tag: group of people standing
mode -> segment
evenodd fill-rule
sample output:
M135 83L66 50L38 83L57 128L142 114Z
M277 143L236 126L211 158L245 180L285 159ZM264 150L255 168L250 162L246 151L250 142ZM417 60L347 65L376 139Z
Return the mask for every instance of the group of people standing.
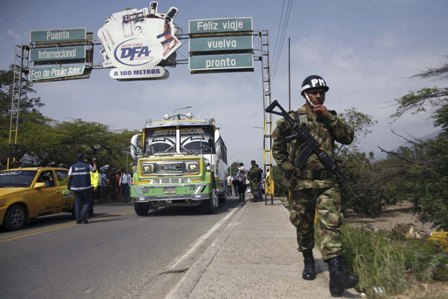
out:
M99 199L102 194L106 193L110 183L110 181L104 171L99 171L96 164L96 159L93 157L90 163L86 160L84 153L78 153L76 162L70 166L68 173L67 188L74 192L75 200L75 215L76 223L89 223L88 218L94 217L94 210L93 210L95 199ZM117 189L121 191L122 197L124 202L128 202L130 198L130 186L132 183L132 176L127 170L123 169L121 172L117 173L116 182Z
M251 167L248 172L244 167L244 163L240 163L236 174L232 176L230 174L227 178L227 189L228 195L232 195L232 188L235 194L239 198L239 202L245 202L245 195L248 185L253 196L249 201L262 201L262 195L263 172L254 159L251 162Z

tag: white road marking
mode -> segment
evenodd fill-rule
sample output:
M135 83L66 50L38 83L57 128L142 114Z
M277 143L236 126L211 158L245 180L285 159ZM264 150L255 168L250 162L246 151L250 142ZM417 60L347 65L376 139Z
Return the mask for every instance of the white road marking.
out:
M201 236L191 245L185 254L179 257L175 261L171 266L169 269L172 270L184 260L192 254L208 237L227 221L238 209L239 208L235 208L230 212L222 219Z

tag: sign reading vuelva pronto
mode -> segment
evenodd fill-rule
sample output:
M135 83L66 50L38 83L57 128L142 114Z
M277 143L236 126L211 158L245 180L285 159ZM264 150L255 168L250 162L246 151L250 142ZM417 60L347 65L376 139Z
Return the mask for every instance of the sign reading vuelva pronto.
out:
M110 72L110 76L115 79L124 80L160 79L167 77L167 72L161 70L161 66L156 68L163 60L168 60L173 53L181 46L181 43L175 35L177 29L173 22L173 19L178 11L176 7L171 7L165 15L157 12L157 2L153 1L150 8L136 9L129 9L115 13L106 19L106 23L98 30L98 36L103 47L102 53L104 61L102 66L115 68Z
M189 50L191 53L200 52L211 52L232 51L253 50L253 37L249 35L245 36L233 36L215 37L193 38L189 39Z
M240 54L233 54L211 55L205 55L191 56L189 62L189 68L190 72L195 73L207 72L212 71L253 71L254 68L253 55L252 53L242 53Z

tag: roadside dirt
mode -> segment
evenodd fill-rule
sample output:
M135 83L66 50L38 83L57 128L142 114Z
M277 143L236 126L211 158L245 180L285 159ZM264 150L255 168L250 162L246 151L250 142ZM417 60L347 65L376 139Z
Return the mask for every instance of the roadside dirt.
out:
M423 223L419 221L417 215L412 212L412 204L407 202L403 203L399 203L395 205L386 206L383 211L380 217L376 218L363 217L353 213L349 213L346 217L345 222L357 226L362 226L374 230L379 229L384 230L391 231L399 224L403 225L410 224L415 225L416 229L421 230L429 234L431 231L431 223Z
M431 223L423 223L419 221L417 216L412 211L412 204L408 203L400 203L395 205L385 207L385 208L381 216L377 218L372 218L364 217L354 214L348 214L346 217L345 222L351 225L365 227L371 230L378 230L376 229L391 231L399 227L408 228L412 225L415 227L415 231L428 234L431 232ZM388 298L399 299L448 299L448 282L434 282L421 282L413 283L405 294Z

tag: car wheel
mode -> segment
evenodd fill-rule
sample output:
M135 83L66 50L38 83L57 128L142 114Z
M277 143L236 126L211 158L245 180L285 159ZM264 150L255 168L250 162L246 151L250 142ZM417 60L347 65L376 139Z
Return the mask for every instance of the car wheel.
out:
M5 215L5 217L3 225L4 229L9 230L16 230L20 229L25 225L27 216L26 217L26 212L23 206L19 205L11 205L13 206L9 207Z
M149 204L147 203L134 203L134 209L137 215L142 216L147 216L149 208Z

